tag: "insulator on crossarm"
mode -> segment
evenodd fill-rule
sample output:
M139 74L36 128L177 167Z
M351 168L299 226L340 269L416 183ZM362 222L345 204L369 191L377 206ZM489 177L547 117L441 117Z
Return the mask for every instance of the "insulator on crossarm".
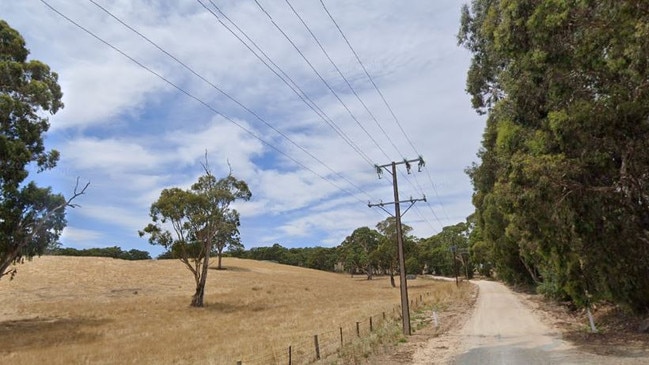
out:
M425 161L424 161L422 156L419 156L418 168L418 172L421 172L421 170L425 165Z

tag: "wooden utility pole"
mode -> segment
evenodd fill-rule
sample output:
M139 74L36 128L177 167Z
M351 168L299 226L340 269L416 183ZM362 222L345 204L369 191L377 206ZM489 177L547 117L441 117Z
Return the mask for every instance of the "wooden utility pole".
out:
M409 312L409 305L407 287L407 282L405 264L401 218L402 214L400 208L400 203L410 203L410 206L402 213L404 214L418 201L427 201L425 196L421 199L413 199L402 201L399 200L398 184L397 180L396 165L405 163L408 173L410 173L412 162L417 162L419 172L425 164L423 158L419 157L418 159L410 160L405 160L401 162L393 162L389 164L379 166L375 165L377 173L381 176L383 169L391 173L393 180L394 202L386 203L381 202L376 204L368 203L368 207L379 207L385 211L390 215L393 215L385 209L384 205L394 204L395 208L394 216L396 221L398 259L399 263L400 283L401 304L402 314L403 334L408 336L411 335L411 328ZM386 169L391 166L390 170Z

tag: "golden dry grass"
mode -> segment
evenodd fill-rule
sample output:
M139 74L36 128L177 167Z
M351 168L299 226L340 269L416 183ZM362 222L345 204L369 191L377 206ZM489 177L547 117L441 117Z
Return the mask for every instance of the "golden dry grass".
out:
M388 278L376 278L370 281L349 276L263 262L226 258L222 261L226 270L211 270L208 277L205 297L206 307L200 309L188 307L194 288L193 277L180 262L173 260L135 262L104 258L57 257L41 257L18 267L19 272L13 281L3 279L0 284L0 363L23 364L76 364L80 363L103 364L235 364L238 359L247 364L256 361L268 362L268 355L282 351L292 344L307 342L313 344L313 334L332 332L383 312L392 313L399 300L399 289L390 287ZM426 293L433 293L428 300L443 301L454 289L454 284L417 279L409 282L410 298L415 300Z

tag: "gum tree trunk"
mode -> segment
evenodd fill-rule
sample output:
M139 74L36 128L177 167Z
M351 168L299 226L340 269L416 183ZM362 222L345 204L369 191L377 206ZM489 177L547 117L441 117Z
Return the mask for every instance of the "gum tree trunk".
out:
M204 307L204 293L207 275L209 262L209 257L210 259L209 253L211 249L210 246L210 250L206 250L207 253L203 259L202 269L200 278L197 283L196 291L192 298L191 307Z

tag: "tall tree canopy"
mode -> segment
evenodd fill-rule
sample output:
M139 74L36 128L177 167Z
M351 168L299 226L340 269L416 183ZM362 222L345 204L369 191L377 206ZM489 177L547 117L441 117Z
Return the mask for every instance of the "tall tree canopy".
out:
M58 75L45 64L36 60L26 60L29 52L21 35L4 21L0 20L0 278L8 274L14 275L17 270L8 268L26 258L42 254L47 247L57 242L59 236L66 224L65 215L65 207L72 206L71 201L86 190L75 191L73 197L66 201L62 195L52 193L51 188L40 188L33 182L26 182L30 163L40 171L53 168L58 161L59 153L55 150L45 151L43 136L49 129L47 114L54 114L63 107L61 90L58 84Z
M339 256L346 268L353 274L357 269L364 269L368 280L372 280L374 268L378 265L376 251L379 245L381 236L378 232L367 227L362 227L354 230L350 236L346 237L339 247Z
M203 307L204 290L208 271L210 254L215 253L220 254L225 246L238 241L239 213L229 206L237 199L250 200L251 193L246 183L230 175L217 181L206 166L205 173L188 191L177 188L164 189L159 198L150 208L150 216L153 222L147 225L139 234L140 236L149 235L149 243L156 245L161 245L172 252L173 256L181 260L192 273L195 279L196 289L190 306ZM171 229L167 229L167 222Z
M649 2L641 0L584 1L580 0L475 0L463 9L459 41L474 54L467 80L467 89L477 110L488 114L479 163L468 170L475 188L474 199L481 249L487 251L498 275L507 281L536 283L544 293L561 298L569 298L582 307L597 299L610 299L640 312L649 310L649 64Z
M462 222L455 225L443 227L442 231L426 239L422 240L419 245L419 256L422 263L428 266L428 270L434 274L446 276L465 275L470 279L473 272L473 266L469 259L469 237L470 231L467 223Z
M394 274L399 270L398 250L397 222L395 217L390 217L376 224L377 231L383 236L379 245L377 254L380 266L389 272L391 284L395 288ZM414 228L402 223L401 229L403 241L405 260L407 261L415 250L415 239L410 234Z

